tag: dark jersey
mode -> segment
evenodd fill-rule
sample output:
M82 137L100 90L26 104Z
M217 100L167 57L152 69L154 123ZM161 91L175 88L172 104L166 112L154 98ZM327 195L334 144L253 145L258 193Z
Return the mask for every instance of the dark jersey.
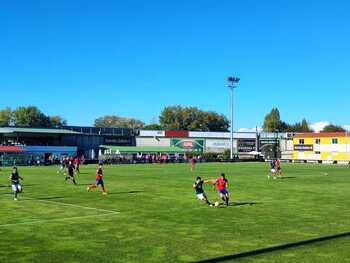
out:
M202 180L197 180L195 183L195 190L196 194L200 194L204 193L203 186L204 181Z
M19 172L16 172L11 174L11 178L12 184L19 184L20 178L19 174L17 173Z
M73 164L70 164L68 167L68 173L70 176L74 176L74 170L75 168Z
M271 169L275 169L275 162L272 160L270 163Z

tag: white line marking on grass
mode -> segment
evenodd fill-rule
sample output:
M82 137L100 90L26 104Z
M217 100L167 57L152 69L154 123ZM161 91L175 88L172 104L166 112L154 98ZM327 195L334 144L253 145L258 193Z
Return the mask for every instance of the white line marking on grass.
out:
M39 224L42 223L48 223L56 221L68 221L80 219L93 218L95 217L110 216L118 214L114 212L112 213L108 213L96 215L78 216L77 217L61 218L54 219L40 220L36 220L24 222L15 223L5 224L0 224L0 228L3 227L7 227L21 225Z
M30 200L42 202L46 203L50 203L65 206L74 207L78 208L91 210L104 212L118 214L121 212L110 210L98 208L96 208L84 206L74 204L59 202L47 200L33 198L27 197L26 197L22 200Z

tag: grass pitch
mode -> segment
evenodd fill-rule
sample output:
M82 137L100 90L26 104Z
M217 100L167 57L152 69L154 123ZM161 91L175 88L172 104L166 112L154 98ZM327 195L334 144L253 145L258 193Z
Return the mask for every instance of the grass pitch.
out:
M103 196L99 190L86 192L87 185L94 182L95 166L81 166L81 174L77 176L78 187L64 181L63 175L57 174L58 167L20 167L19 172L23 178L24 193L19 196L19 201L13 201L7 177L11 170L7 168L0 170L0 262L58 262L191 262L211 259L218 261L224 256L230 262L350 262L350 168L343 166L305 165L283 165L285 179L267 180L269 165L261 163L242 163L226 164L216 163L212 164L199 164L195 172L191 172L188 164L104 166L104 179L109 195ZM195 177L216 178L221 172L225 172L230 183L231 203L229 207L211 208L197 201L192 187ZM297 242L335 235L343 233L342 237L296 246ZM218 195L210 186L206 186L206 191L211 201L218 201ZM288 243L288 248L277 248ZM264 252L264 248L275 248Z

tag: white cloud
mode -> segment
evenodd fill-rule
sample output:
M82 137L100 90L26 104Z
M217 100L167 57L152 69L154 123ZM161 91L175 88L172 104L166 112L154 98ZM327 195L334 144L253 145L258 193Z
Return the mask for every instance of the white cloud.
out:
M343 127L345 130L350 131L350 125L343 125Z
M318 122L317 122L313 124L310 125L310 126L315 132L319 132L323 130L324 128L325 127L331 123L327 121L320 121Z
M331 122L327 121L318 121L320 122L315 122L315 123L310 125L310 126L315 132L319 132L322 131L325 126L332 124ZM350 129L350 125L342 125L343 128L349 131Z

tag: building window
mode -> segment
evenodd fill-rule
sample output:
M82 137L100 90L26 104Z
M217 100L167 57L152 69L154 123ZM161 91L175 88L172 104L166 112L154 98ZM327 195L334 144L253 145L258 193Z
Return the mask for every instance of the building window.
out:
M332 140L332 144L338 144L338 139L337 138L333 138Z
M304 139L299 139L299 144L304 144L305 143Z
M319 151L315 151L315 154L320 155L322 153Z
M315 144L321 144L321 139L315 139Z

